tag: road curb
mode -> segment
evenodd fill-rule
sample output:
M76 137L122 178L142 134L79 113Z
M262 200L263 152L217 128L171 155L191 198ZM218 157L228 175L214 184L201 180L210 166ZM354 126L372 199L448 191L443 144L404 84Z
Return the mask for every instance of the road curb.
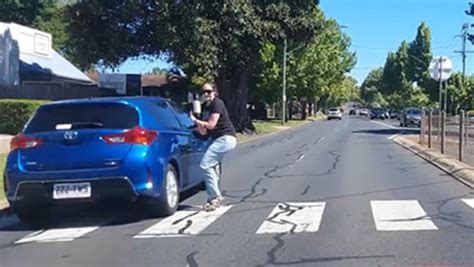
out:
M471 188L474 188L474 167L461 162L454 158L434 151L423 147L417 143L407 139L400 136L397 136L391 139L396 143L409 150L418 156L437 167L451 176L457 179Z

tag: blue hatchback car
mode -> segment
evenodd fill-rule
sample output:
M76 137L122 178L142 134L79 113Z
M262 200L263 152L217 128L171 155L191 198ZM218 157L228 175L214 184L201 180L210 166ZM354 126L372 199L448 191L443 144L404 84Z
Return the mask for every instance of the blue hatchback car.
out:
M70 203L95 202L107 199L124 198L133 201L142 200L153 214L166 215L174 213L178 207L180 192L201 184L204 178L198 165L209 143L197 133L191 120L186 112L170 100L153 97L120 97L61 101L43 105L34 114L21 133L13 138L6 165L4 181L6 195L11 207L22 221L31 222L37 220L43 207Z

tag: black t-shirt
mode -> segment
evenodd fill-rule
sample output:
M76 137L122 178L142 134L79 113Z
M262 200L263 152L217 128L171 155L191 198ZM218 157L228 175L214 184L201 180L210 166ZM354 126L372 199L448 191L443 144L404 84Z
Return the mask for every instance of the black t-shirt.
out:
M215 139L222 136L226 135L230 135L234 136L236 135L236 131L231 121L227 110L223 101L219 98L215 97L213 101L205 108L209 116L214 113L220 114L219 119L214 129L209 131L211 138Z

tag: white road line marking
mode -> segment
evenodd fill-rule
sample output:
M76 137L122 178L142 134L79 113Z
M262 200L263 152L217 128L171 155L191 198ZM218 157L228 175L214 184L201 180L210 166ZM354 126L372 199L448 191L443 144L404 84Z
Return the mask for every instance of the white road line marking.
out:
M291 202L289 203L279 203L273 210L268 217L259 228L256 233L258 234L283 233L318 232L325 207L325 202Z
M304 155L300 155L298 159L292 164L288 167L292 168L297 164L303 159L304 159L305 156Z
M392 140L398 136L398 134L395 134L389 137L387 138L390 140Z
M42 230L34 232L15 242L15 244L29 243L34 242L42 243L47 242L69 242L75 239L85 235L99 228L97 225L92 227L79 227L58 229Z
M194 235L198 235L232 207L231 205L227 206L223 206L212 212L186 210L178 211L173 215L164 219L133 237L134 238L152 238L175 237L181 237Z
M320 138L313 144L315 145L319 144L321 142L326 138L324 136Z
M398 129L399 128L385 123L373 120L370 121L384 126L387 127L394 129Z
M462 199L463 202L467 205L474 209L474 199Z
M378 231L406 231L429 230L438 230L437 226L433 223L431 219L425 212L417 200L405 200L403 201L371 201L372 211L376 227Z
M305 156L304 155L300 155L300 156L295 163L296 164L302 160L302 158L303 160Z

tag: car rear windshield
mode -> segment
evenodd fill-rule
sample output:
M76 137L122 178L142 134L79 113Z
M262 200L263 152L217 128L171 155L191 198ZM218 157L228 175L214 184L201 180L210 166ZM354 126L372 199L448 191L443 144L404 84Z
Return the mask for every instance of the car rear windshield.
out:
M81 104L59 105L45 106L39 109L27 126L24 132L28 133L47 132L59 130L96 128L119 129L129 129L139 125L139 121L138 114L136 110L126 104L108 103L92 103L90 104Z
M336 108L331 108L330 111L332 112L336 112L339 110Z

